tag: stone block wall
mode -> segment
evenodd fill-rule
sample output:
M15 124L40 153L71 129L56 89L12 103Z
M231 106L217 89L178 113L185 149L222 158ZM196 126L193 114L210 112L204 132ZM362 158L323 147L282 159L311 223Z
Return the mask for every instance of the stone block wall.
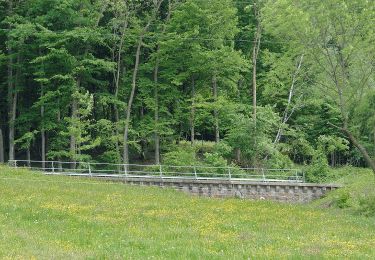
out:
M205 180L183 179L171 179L149 178L131 178L119 179L107 178L105 179L120 181L129 184L134 185L157 186L176 189L195 195L221 198L230 197L236 197L245 199L266 200L271 200L283 202L300 203L305 203L323 197L326 193L341 187L337 185L329 185L286 182L258 182L240 181L218 180Z

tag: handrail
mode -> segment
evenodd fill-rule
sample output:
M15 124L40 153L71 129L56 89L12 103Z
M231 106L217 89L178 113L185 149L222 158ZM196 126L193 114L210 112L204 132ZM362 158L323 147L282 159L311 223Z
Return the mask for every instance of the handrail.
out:
M128 178L132 177L147 176L162 178L184 178L205 179L209 178L230 180L249 180L253 181L255 179L263 182L276 181L305 182L305 175L300 169L277 169L255 168L245 168L229 166L225 167L194 165L176 166L178 165L152 165L130 164L114 164L108 163L86 162L43 161L29 160L8 160L9 167L24 167L35 170L44 172L47 174L68 174L96 176L113 176L117 175ZM107 166L107 168L97 168L94 166ZM79 167L72 167L69 165L75 165ZM109 167L116 167L119 169L108 168ZM146 168L155 168L150 170ZM177 169L181 169L180 173Z
M300 169L292 168L266 168L248 167L250 168L244 167L239 167L227 166L225 167L215 166L193 165L161 165L164 167L187 168L194 167L199 168L220 169L224 169L232 168L230 169L251 170L263 170L261 169L268 171L300 171ZM75 161L71 162L63 161L47 161L27 160L9 160L8 163L11 162L20 162L41 163L51 163L72 164L80 164L101 165L122 166L130 166L151 167L159 167L159 165L153 164L125 164L107 163L89 162Z

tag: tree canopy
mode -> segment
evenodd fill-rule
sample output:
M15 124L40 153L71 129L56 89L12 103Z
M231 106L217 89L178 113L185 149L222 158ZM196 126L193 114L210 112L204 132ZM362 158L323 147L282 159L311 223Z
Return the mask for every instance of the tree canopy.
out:
M0 162L15 159L92 161L128 164L134 162L148 163L215 164L261 167L289 167L295 164L368 165L375 171L375 10L375 5L369 0L330 0L324 1L268 0L143 0L8 0L0 3Z

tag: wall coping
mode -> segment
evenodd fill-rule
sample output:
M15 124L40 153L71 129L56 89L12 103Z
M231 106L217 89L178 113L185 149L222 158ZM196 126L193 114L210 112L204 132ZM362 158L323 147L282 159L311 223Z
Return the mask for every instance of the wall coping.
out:
M192 179L174 179L176 178L171 179L154 177L141 178L123 177L103 177L97 176L98 178L105 179L121 181L130 182L146 182L169 183L194 184L215 184L215 185L219 184L228 185L228 184L235 185L244 185L275 186L288 186L301 187L334 188L340 188L344 185L330 183L330 184L305 183L293 182L278 182L256 181L252 181L230 180L220 180L214 179L210 180Z

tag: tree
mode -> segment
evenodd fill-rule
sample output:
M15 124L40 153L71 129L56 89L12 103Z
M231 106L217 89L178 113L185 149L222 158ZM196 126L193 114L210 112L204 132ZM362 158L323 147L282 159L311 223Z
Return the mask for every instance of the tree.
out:
M157 0L154 4L150 14L148 16L146 24L142 27L140 29L137 42L137 46L135 56L135 60L132 78L132 82L130 95L128 100L128 104L126 110L125 127L124 132L124 136L123 141L124 139L123 164L129 164L129 146L128 142L129 132L129 128L130 124L132 107L134 99L137 83L137 78L140 62L141 48L143 44L143 40L151 24L156 18L157 13L163 0Z
M16 87L17 81L14 77L14 60L13 47L10 39L8 39L7 47L8 51L8 75L7 79L8 85L8 109L9 131L9 160L14 160L15 152L15 146L14 142L15 138L15 124L17 105L17 99L18 95ZM7 14L10 18L13 14L14 5L13 0L9 0L8 4ZM12 24L9 23L8 31L12 28ZM19 75L17 73L17 78Z
M281 36L297 43L305 49L307 54L314 62L313 66L320 72L314 79L315 86L320 88L328 102L333 102L339 108L341 116L341 125L336 127L341 130L361 153L366 162L373 170L375 175L375 162L370 156L366 148L362 145L360 140L355 134L355 126L352 121L358 106L368 94L373 77L374 65L374 47L373 43L375 35L374 27L369 25L368 21L374 19L375 14L373 5L367 1L362 0L348 1L331 0L322 2L318 1L304 3L291 0L278 0L274 5L266 7L267 16L265 20L268 28L273 27L272 31L277 36ZM274 11L284 7L286 11L282 16Z
M256 123L257 113L257 64L260 48L262 32L261 19L261 1L259 1L255 0L252 7L253 9L253 15L255 20L256 26L256 27L253 40L252 57L252 88L253 104L252 102L253 108L253 118Z
M313 1L281 0L271 1L261 0L243 1L221 0L103 0L0 0L0 161L9 159L117 162L116 172L123 171L120 162L128 164L130 160L139 163L150 162L151 156L156 164L181 160L181 165L196 160L198 164L226 165L232 161L240 165L277 167L289 165L291 159L296 163L309 163L316 158L316 141L323 136L329 137L329 148L321 160L335 165L339 163L356 163L363 166L365 162L353 146L358 147L370 165L375 152L374 81L374 29L370 23L374 18L374 7L365 0L341 0ZM341 138L352 139L349 151L339 149Z

